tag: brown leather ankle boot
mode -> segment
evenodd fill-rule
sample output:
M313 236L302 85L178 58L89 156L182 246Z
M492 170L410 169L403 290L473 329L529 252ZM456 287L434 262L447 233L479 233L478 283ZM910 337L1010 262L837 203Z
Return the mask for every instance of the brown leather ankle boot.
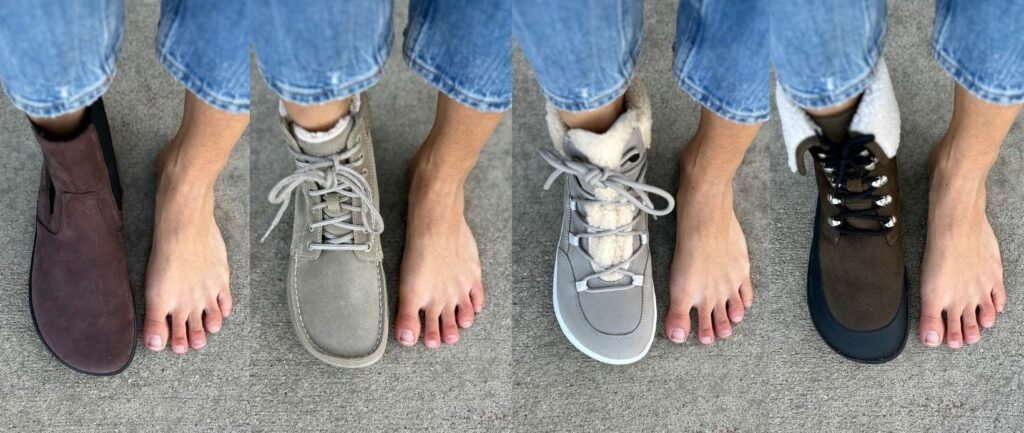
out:
M120 188L109 131L102 102L98 100L86 113L87 124L77 136L66 141L52 141L37 130L37 136L44 158L38 202L36 231L30 283L30 306L36 328L45 346L62 362L76 371L97 375L113 375L125 369L133 358L136 332L134 305L123 247Z

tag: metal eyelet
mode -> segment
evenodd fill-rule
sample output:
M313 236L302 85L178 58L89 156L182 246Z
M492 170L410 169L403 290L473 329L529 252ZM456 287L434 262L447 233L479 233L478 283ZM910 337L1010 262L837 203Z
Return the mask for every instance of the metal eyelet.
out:
M836 205L840 205L842 202L842 200L834 197L831 193L829 193L826 198L831 204Z
M884 207L892 202L892 198L891 195L886 195L875 201L875 204L880 207Z
M870 183L873 187L878 188L887 184L888 183L888 179L886 175L882 175Z
M834 172L835 170L834 168L828 167L823 167L823 171L826 173L830 174Z
M831 217L830 216L827 220L830 226L832 227L836 227L840 225L841 225L841 221L835 219Z
M897 220L896 216L891 216L889 220L885 223L882 225L886 228L890 228L894 227L897 221Z

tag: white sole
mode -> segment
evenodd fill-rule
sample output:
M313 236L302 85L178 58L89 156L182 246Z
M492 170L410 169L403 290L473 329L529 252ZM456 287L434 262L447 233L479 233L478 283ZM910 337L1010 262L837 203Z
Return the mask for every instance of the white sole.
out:
M647 343L645 349L638 355L634 357L626 359L613 359L602 356L586 348L569 330L565 324L559 309L559 305L557 291L558 272L557 274L557 267L553 274L553 298L552 296L554 310L557 321L563 333L574 347L589 357L603 363L613 365L626 365L634 363L645 357L653 344L657 323L656 316L651 325L652 330L650 339ZM657 311L655 295L653 301L654 311ZM556 256L558 252L556 249Z

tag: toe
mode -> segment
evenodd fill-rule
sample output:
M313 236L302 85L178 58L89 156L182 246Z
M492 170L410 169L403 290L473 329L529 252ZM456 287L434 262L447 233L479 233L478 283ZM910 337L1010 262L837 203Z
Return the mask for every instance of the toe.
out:
M168 319L168 313L165 308L152 306L148 306L147 309L143 327L143 338L146 347L153 351L162 351L167 343L169 334Z
M424 319L424 345L429 348L436 348L440 347L440 332L439 330L440 312L435 310L433 311L428 311Z
M740 287L740 294L743 304L745 308L751 308L754 298L754 293L753 289L752 282L748 276Z
M204 312L204 326L207 331L211 333L216 333L220 331L223 322L223 318L221 310L215 302L211 302L206 308Z
M712 312L713 308L709 305L702 305L698 307L698 337L701 344L712 344L714 341L714 332L712 324Z
M996 315L996 310L991 297L985 297L979 307L979 313L978 317L980 325L985 328L990 328L995 325Z
M730 337L732 334L732 329L730 321L726 311L725 303L720 303L715 306L713 313L714 325L717 336L722 339Z
M202 349L207 343L203 323L202 312L201 310L192 313L188 320L188 339L191 347L196 350Z
M188 318L187 314L180 313L172 313L171 344L171 348L175 353L182 354L186 353L188 349L187 327L186 324Z
M467 294L460 302L456 308L456 317L459 328L468 328L472 326L475 314L472 301Z
M953 349L959 349L963 344L963 337L961 327L961 310L951 311L947 310L947 318L946 322L947 326L947 332L946 337L948 346Z
M470 296L474 311L478 314L481 312L484 307L484 303L485 299L482 283L478 281L476 284L474 284L470 291Z
M222 318L228 318L232 312L233 304L233 300L229 290L223 290L217 299L221 312Z
M1000 313L1004 311L1006 303L1006 292L1005 287L1002 281L998 281L994 288L992 295L992 299L995 306L996 311Z
M919 337L922 343L928 347L937 347L941 345L944 333L944 326L942 316L942 305L930 305L926 300L922 306L919 330Z
M664 331L669 340L675 343L681 343L685 342L690 330L691 321L689 313L692 306L687 303L672 301L664 323Z
M970 308L965 311L961 319L962 323L962 330L965 343L971 345L976 343L981 339L980 330L977 321L976 312L976 308Z
M448 307L442 312L441 319L441 332L443 340L446 344L454 344L458 342L460 336L456 319L455 308L453 307Z
M734 323L738 323L742 321L744 317L745 311L744 305L738 290L732 294L727 303L727 311L729 319Z
M394 333L399 344L408 347L415 345L419 338L419 334L421 327L420 316L419 312L421 308L419 304L403 300L400 300L400 304L395 322L395 328Z

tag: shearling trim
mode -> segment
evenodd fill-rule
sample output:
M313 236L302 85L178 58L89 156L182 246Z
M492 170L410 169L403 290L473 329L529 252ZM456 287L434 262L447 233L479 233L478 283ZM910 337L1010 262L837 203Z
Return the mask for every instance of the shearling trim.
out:
M599 134L579 129L569 129L559 117L556 109L550 102L546 105L548 129L556 150L564 156L564 140L571 140L575 148L588 157L591 163L606 168L616 168L620 166L622 157L634 129L639 129L642 141L647 149L651 147L651 128L652 118L650 104L646 89L639 79L635 79L624 94L626 110L605 133Z
M349 114L339 119L333 127L326 131L309 131L296 124L292 124L292 131L297 139L305 143L312 143L314 144L327 142L341 134L348 126L352 117L351 115L359 112L360 106L360 94L355 94L349 108ZM279 101L279 112L281 116L287 118L287 112L283 103Z
M597 265L606 268L617 264L632 255L634 251L634 236L622 236L614 235L588 239L588 251ZM610 229L624 225L633 219L637 211L633 205L621 204L593 204L586 207L587 222L589 225L603 229ZM618 273L612 273L602 278L608 281L615 281L623 277Z
M900 119L898 106L885 61L881 59L869 78L870 82L862 96L856 112L852 120L850 130L863 134L874 134L876 141L887 157L892 158L897 154L900 136ZM804 110L798 106L785 92L781 85L776 85L776 100L787 150L789 166L793 172L797 172L797 159L804 155L797 155L797 149L803 141L820 133L820 129Z

